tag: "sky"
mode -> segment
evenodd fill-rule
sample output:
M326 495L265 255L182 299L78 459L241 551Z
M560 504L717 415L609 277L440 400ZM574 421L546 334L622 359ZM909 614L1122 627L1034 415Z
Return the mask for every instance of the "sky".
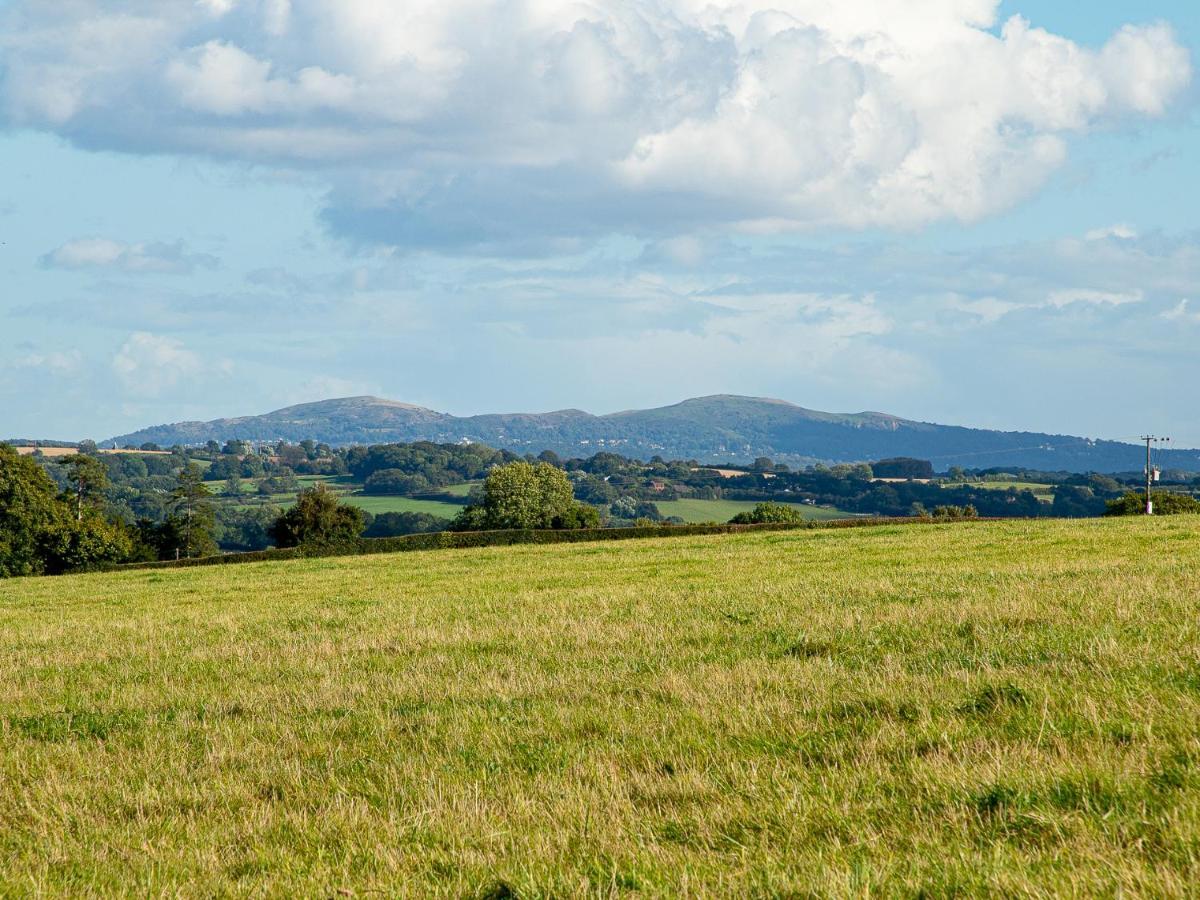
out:
M1193 0L1073 3L1044 0L589 0L408 0L404 5L352 0L0 0L0 436L99 440L151 424L249 414L328 397L374 394L457 414L580 408L599 413L656 406L717 392L769 396L836 413L877 410L924 421L1113 438L1166 433L1180 446L1200 446L1200 196L1196 61L1200 8Z

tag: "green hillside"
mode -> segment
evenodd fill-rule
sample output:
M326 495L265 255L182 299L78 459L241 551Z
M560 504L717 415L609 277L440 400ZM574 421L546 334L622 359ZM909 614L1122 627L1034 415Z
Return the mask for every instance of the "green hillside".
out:
M1200 518L1024 522L805 531L347 558L0 582L0 895L548 897L1071 896L1189 896L1200 879Z
M116 445L221 443L232 438L265 441L312 439L338 445L423 441L448 443L475 442L524 454L551 450L566 458L590 456L600 450L638 458L696 459L705 462L750 461L763 456L795 465L819 461L865 461L905 455L934 461L940 471L960 463L980 468L1002 465L1085 472L1136 471L1142 464L1137 445L1046 433L1008 432L926 423L877 412L842 414L815 411L782 400L716 394L658 408L597 415L574 409L542 413L488 414L460 417L376 397L331 399L280 409L263 415L156 426L110 439ZM1200 450L1161 450L1158 462L1164 467L1200 469Z

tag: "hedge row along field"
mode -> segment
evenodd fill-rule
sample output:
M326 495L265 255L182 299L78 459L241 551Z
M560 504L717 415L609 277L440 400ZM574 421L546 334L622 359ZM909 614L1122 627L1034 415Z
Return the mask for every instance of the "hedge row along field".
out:
M525 529L463 532L433 532L386 538L361 538L348 548L314 550L296 547L183 559L119 565L112 569L160 569L273 561L319 556L340 556L505 546L524 544L554 544L739 533L749 531L773 531L812 528L841 528L888 524L904 525L931 524L936 520L908 517L894 519L868 518L831 520L813 520L800 523L770 523L746 525L718 524L694 525L658 525L618 528L602 528L559 530L541 530Z
M581 896L1191 896L1200 880L1200 518L1170 518L752 531L651 540L500 547L12 580L0 587L0 895L548 897Z

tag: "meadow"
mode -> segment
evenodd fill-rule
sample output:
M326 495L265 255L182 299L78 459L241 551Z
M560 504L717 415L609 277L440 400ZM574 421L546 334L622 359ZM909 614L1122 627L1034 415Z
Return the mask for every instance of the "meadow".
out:
M1048 896L1193 896L1200 872L1200 517L902 525L338 558L0 581L0 895L603 897Z
M1020 491L1028 490L1034 493L1039 499L1047 502L1053 500L1054 490L1053 485L1036 482L1011 480L1007 481L978 481L956 482L943 482L941 487L949 489L961 487L967 487L985 490L1005 491L1010 489Z
M727 522L737 514L752 511L759 501L713 500L687 498L685 499L655 502L663 517L678 516L688 523L717 522ZM819 521L854 517L852 514L833 509L802 504L787 504L802 514L806 520Z

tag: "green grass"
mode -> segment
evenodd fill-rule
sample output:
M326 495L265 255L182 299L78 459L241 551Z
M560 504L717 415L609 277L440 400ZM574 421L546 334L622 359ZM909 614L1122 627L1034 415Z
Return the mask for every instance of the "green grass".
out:
M352 494L343 497L344 502L361 508L375 515L387 512L407 512L426 513L444 518L453 518L463 507L457 504L398 496L377 496Z
M679 500L655 502L663 516L678 516L688 523L709 522L727 522L734 516L742 512L753 510L758 502L753 501L685 499ZM824 520L853 517L853 514L832 509L801 504L791 504L804 515L807 520Z
M0 895L537 897L1192 896L1200 877L1200 517L1019 522L802 531L332 559L0 582Z
M1021 481L984 481L980 482L942 482L942 487L948 489L960 487L969 487L977 489L1004 491L1011 489L1019 491L1028 490L1033 492L1039 499L1052 500L1054 493L1054 486L1050 484Z
M468 482L444 487L436 489L440 492L457 496L467 497L472 489L482 484L482 482Z

